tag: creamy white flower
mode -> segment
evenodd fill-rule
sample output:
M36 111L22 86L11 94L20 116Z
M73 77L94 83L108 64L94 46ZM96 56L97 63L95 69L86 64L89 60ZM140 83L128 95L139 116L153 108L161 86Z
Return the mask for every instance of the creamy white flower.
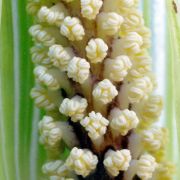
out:
M67 68L70 61L73 57L73 54L72 49L68 48L65 48L60 45L52 45L49 49L48 55L50 58L54 65L55 66L59 68L63 71L67 71Z
M143 21L142 13L139 13L141 12L135 9L131 9L128 13L128 14L124 16L124 21L121 27L121 29L122 33L127 32L125 33L129 32L136 31L137 28L141 28L144 24L144 19Z
M155 176L156 180L172 180L172 176L176 173L176 169L175 165L170 162L163 161L165 162L161 162L160 165L159 163L157 168L156 171Z
M124 20L123 21L123 17L118 14L114 12L110 12L106 13L103 12L98 15L98 23L99 27L103 33L105 33L107 35L113 35L117 34L117 33L119 30Z
M146 74L151 71L151 58L145 53L141 54L137 56L134 56L133 59L133 64L132 68L129 73L130 74L130 78L135 79L135 78L139 78L145 76L145 74Z
M55 39L51 34L47 32L45 28L44 28L40 25L36 24L38 25L34 25L30 27L29 32L30 34L36 42L41 43L46 46L50 46L54 44L55 44Z
M91 20L96 18L96 16L99 12L100 8L101 8L103 3L102 0L81 0L81 12L82 16L86 18Z
M42 6L38 12L38 15L37 15L40 22L45 22L51 25L55 25L60 26L65 16L63 12L61 10L61 6L60 4L56 4L56 7L49 8L45 6Z
M128 12L130 12L132 9L137 8L139 0L112 0L114 1L110 0L105 0L103 6L103 11L106 12L116 12L124 16L126 16Z
M45 85L49 88L53 90L55 90L59 89L60 85L58 81L53 75L49 73L47 68L43 66L37 66L36 68L35 66L34 72L35 78L36 76L37 81Z
M56 104L50 99L48 95L48 91L46 89L39 87L35 87L37 88L33 88L31 91L31 96L34 100L35 103L37 107L42 108L43 108L48 111L56 109Z
M91 63L98 63L102 62L104 58L105 58L107 54L108 48L107 44L101 39L99 38L95 38L97 39L92 39L89 41L87 46L86 47L86 52L87 56Z
M111 120L110 122L110 126L113 132L114 131L118 133L119 133L124 136L125 135L129 132L128 131L134 128L136 128L139 122L139 120L135 112L133 111L127 110L129 109L121 110L117 108L115 108L111 110L109 118Z
M138 33L134 32L128 32L126 36L122 38L122 46L124 47L122 47L128 55L133 55L139 53L141 51L141 47L143 44L143 39Z
M68 170L66 166L65 166L63 161L59 160L53 160L55 161L51 161L46 163L42 166L42 172L47 175L51 176L55 176L62 177L67 175L68 174Z
M98 162L97 156L93 155L93 153L87 149L79 149L75 147L71 150L71 151L69 156L66 161L66 165L72 170L74 170L76 174L81 175L84 177L88 176L91 172L95 169Z
M155 170L157 166L157 164L154 157L148 154L143 154L145 155L141 155L140 159L138 160L137 169L138 167L137 171L137 175L143 180L149 180L152 176L152 175Z
M80 121L81 124L88 132L89 137L93 140L96 140L104 136L105 132L106 134L107 127L109 123L110 122L99 113L95 113L93 110L90 114L89 112L89 116L85 117L84 119Z
M105 60L104 73L104 75L107 79L108 78L113 81L118 82L122 81L127 75L132 65L132 64L129 58L127 57L129 56L122 55L115 58L116 59L111 59L109 58Z
M59 144L62 138L62 132L60 128L58 127L57 126L53 120L54 119L49 116L44 116L42 120L39 123L40 138L39 139L40 143L45 145L48 148L57 148L55 147L59 146Z
M103 162L104 165L109 174L114 177L118 175L120 171L126 171L128 169L131 159L131 155L129 150L127 149L121 149L123 150L118 150L116 151L110 150L105 154L105 158Z
M87 100L85 98L81 98L81 97L77 95L75 96L71 99L65 98L60 106L59 110L60 110L61 113L67 115L65 116L70 116L72 121L76 122L80 120L84 117L86 109L88 105Z
M142 140L144 145L148 150L153 151L154 151L154 152L159 150L165 146L167 142L167 129L165 128L154 126L149 129L143 131L142 134Z
M143 43L142 47L145 48L149 48L151 45L151 33L150 29L144 26L142 27L137 29L136 31L143 39Z
M84 59L78 57L74 57L70 62L67 69L68 73L68 77L73 79L75 81L80 83L81 84L82 84L88 79L90 71L90 66L89 62L88 62Z
M148 76L144 76L144 77L136 79L131 83L128 93L128 99L129 99L131 103L137 103L143 100L146 100L151 92L152 92L153 88L153 85L151 80Z
M61 34L68 38L71 41L78 41L83 39L83 37L85 34L83 26L81 24L80 20L78 18L74 17L67 16L62 23L60 30Z
M50 60L50 59L47 54L48 50L46 47L39 44L35 44L31 49L31 54L33 63L42 65L47 66L51 66L52 64Z
M140 111L140 116L142 120L142 124L146 126L150 125L158 119L162 111L163 105L163 101L161 96L157 95L151 95L147 101L146 101L144 105Z
M118 92L116 88L111 82L110 80L106 79L102 80L104 81L99 82L93 90L93 96L95 100L99 101L104 104L106 104L112 101L114 97L116 97L118 94Z

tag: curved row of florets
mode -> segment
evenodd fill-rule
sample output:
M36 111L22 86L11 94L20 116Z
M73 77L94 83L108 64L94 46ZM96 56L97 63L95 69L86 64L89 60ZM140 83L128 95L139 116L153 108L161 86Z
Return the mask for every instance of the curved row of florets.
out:
M44 174L48 175L51 180L76 179L76 175L80 175L86 177L95 172L98 162L98 155L107 140L115 149L108 149L104 156L103 164L110 177L115 177L119 175L120 171L124 171L124 179L128 180L132 179L135 175L144 180L165 178L169 178L173 168L170 164L166 164L164 159L165 145L167 142L167 132L165 128L158 127L154 124L160 116L163 104L161 97L152 93L156 86L156 82L151 69L151 59L147 50L150 46L150 30L144 26L144 21L141 13L137 10L138 0L64 0L60 1L56 0L41 0L30 2L27 7L27 11L31 14L35 16L36 24L29 29L29 32L36 44L31 48L32 60L36 65L34 72L37 85L31 92L32 97L39 108L43 108L47 111L47 115L39 122L40 142L52 156L42 169ZM76 135L73 130L72 123L80 124L89 137L97 154L86 148L77 148L81 146ZM128 148L123 148L116 144L117 139L121 139L125 136L129 142ZM66 149L69 149L69 156L64 160L52 160ZM74 10L76 13L79 16L74 16ZM168 172L164 173L165 166ZM60 119L65 117L66 121ZM70 119L70 123L66 119Z

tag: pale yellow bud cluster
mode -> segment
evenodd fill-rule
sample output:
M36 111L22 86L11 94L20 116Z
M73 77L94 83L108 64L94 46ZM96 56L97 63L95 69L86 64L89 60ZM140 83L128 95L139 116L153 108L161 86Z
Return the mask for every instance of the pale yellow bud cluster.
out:
M49 8L45 6L42 6L38 12L38 15L37 15L40 22L44 22L49 24L52 25L60 26L63 20L65 15L64 14L61 10L61 4L57 4L55 7Z
M156 171L155 176L156 180L171 180L173 179L172 176L175 172L175 165L169 162L163 162L159 164Z
M158 119L161 114L163 106L163 101L161 96L157 95L151 95L147 101L145 103L140 111L140 113L139 113L142 120L141 124L144 126L148 126L150 125Z
M90 20L95 19L97 14L99 13L100 8L101 8L103 3L102 0L81 0L81 12L82 16Z
M105 60L104 73L105 78L108 78L113 81L118 82L123 81L126 76L127 76L128 72L130 69L132 65L132 64L129 58L127 57L129 56L122 55L115 58L116 59L111 59L109 58Z
M99 82L96 86L93 91L93 97L98 101L99 101L104 104L110 103L113 99L114 98L118 95L118 92L116 88L111 82L110 80L106 79L102 80L104 81Z
M48 67L52 65L51 61L50 60L50 59L47 54L48 50L47 48L39 44L37 44L31 48L31 54L33 63L41 65L48 66Z
M157 167L157 164L154 157L148 154L143 154L138 161L137 168L137 173L138 177L142 179L143 180L150 180L148 179L152 178L153 173Z
M70 61L73 57L74 56L71 48L65 48L60 45L52 45L49 49L48 55L50 59L53 63L53 65L59 68L60 68L61 71L67 71L68 65Z
M128 32L130 33L126 33L128 34L122 38L122 46L124 47L122 47L127 54L128 55L133 55L139 53L141 51L141 47L143 44L143 40L141 36L136 32Z
M42 120L39 123L40 138L39 139L40 143L45 145L48 149L53 149L58 147L60 142L62 138L62 132L60 128L56 126L55 122L52 120L54 119L49 116L44 116Z
M111 120L110 125L111 128L113 132L117 132L119 134L123 135L123 136L127 134L129 130L130 130L137 127L137 126L139 122L139 120L135 112L133 111L127 110L129 109L121 110L117 108L115 108L111 110L109 118Z
M84 177L88 176L94 169L95 171L96 166L98 162L97 156L93 155L92 152L87 149L79 149L75 147L75 148L72 149L69 156L66 161L66 166L72 170L74 170L76 174L81 175Z
M147 53L143 53L134 57L133 58L133 64L132 68L129 73L130 77L130 79L134 79L143 77L144 76L151 71L151 59Z
M59 160L54 160L56 161L52 161L45 163L42 167L42 172L47 175L50 176L57 176L62 178L63 177L67 175L68 174L68 170L66 166L65 166L63 161Z
M97 39L92 39L89 41L87 46L86 47L86 52L87 56L91 63L99 63L103 61L107 54L108 48L107 44L101 39L99 38L95 38Z
M142 27L138 29L137 28L137 32L143 39L143 43L142 48L150 48L151 44L151 34L150 29L144 26Z
M30 34L33 38L35 42L40 43L41 43L45 46L50 46L54 44L55 44L55 39L50 33L49 34L47 30L40 25L34 25L30 27L29 32Z
M64 20L61 25L60 31L62 35L66 37L71 41L78 41L83 39L83 37L85 34L83 26L81 24L80 20L78 18L74 17L67 16Z
M37 107L42 108L43 108L48 111L50 111L56 109L57 107L53 100L50 99L52 98L50 98L47 90L43 88L39 87L35 87L37 88L33 88L31 91L31 97L33 98L35 103Z
M85 59L77 57L74 57L70 62L67 69L68 73L67 72L68 77L73 79L75 81L81 84L82 84L88 79L90 72L90 65Z
M48 68L47 68L43 66L37 66L36 68L35 66L34 73L34 74L38 82L43 84L47 86L49 88L53 90L55 90L59 89L60 85L56 77L52 74L48 72Z
M143 26L144 25L144 21L141 13L135 9L133 9L127 13L125 17L124 15L124 22L121 27L121 31L122 35L124 33L135 31L136 31L136 29Z
M127 149L121 149L123 150L118 150L116 151L110 150L105 154L105 158L103 162L104 165L109 174L114 177L118 175L120 171L126 171L128 168L130 164L131 159L131 155L129 150Z
M109 124L109 121L103 117L100 113L95 113L93 110L90 114L89 112L89 116L85 117L84 119L80 121L81 124L88 132L89 137L93 140L96 140L103 137L106 132L108 124Z
M138 103L143 100L146 100L151 92L152 92L153 88L153 86L152 82L150 78L146 76L144 76L144 77L136 79L133 81L132 82L130 86L128 94L128 98L131 103Z
M87 101L85 98L81 98L81 97L76 95L76 96L71 99L65 98L60 106L60 109L59 109L61 113L72 118L70 119L75 122L79 121L80 120L84 117L87 106L88 106Z
M142 134L142 140L144 145L147 150L154 152L159 151L159 150L164 148L164 147L167 143L167 130L166 128L156 127L158 126L154 126L147 130L144 130Z
M99 30L103 32L104 34L108 35L113 36L117 34L124 20L123 21L123 17L118 14L114 12L110 12L106 13L103 12L98 15L98 20Z

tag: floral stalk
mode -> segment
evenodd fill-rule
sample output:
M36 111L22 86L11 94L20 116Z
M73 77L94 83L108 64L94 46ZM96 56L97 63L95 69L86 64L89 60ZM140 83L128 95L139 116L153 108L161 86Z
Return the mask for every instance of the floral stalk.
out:
M32 60L35 65L34 73L36 82L36 86L31 90L31 95L38 107L44 109L47 113L39 123L40 143L44 145L48 155L47 163L43 166L42 170L51 180L60 179L123 179L127 180L134 179L140 179L144 180L153 179L172 179L174 167L171 163L166 160L165 149L168 137L166 128L158 127L156 123L161 113L163 104L161 96L155 94L157 83L151 67L151 59L148 52L151 42L150 30L144 24L144 20L142 15L138 10L138 0L65 0L59 1L55 0L39 1L31 1L27 6L27 10L34 18L34 25L30 27L29 32L32 37L34 44L31 50ZM64 157L65 151L68 151Z

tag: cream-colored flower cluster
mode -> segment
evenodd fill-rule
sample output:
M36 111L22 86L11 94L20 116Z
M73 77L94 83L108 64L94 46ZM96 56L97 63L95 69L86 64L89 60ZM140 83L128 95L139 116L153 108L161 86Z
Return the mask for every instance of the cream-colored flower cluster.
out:
M147 180L151 178L152 178L153 174L153 173L157 167L157 164L154 157L148 154L143 154L138 161L137 174L142 180Z
M156 84L151 65L152 64L148 49L151 44L151 35L150 31L144 24L144 20L142 14L138 9L138 0L60 0L39 0L30 2L27 6L28 13L34 16L34 20L35 24L30 27L29 32L34 42L34 46L31 49L32 62L35 64L34 73L36 85L31 91L31 95L35 102L36 106L45 110L46 114L39 123L40 141L45 147L48 152L48 157L47 162L42 169L44 174L48 175L50 180L76 179L80 176L91 179L104 179L104 177L117 178L127 180L132 179L136 176L143 180L166 178L171 178L172 166L165 161L165 145L167 142L167 130L161 127L157 127L155 123L158 119L161 113L163 104L161 96L157 95L153 92L156 86Z
M83 175L81 176L86 177L88 175L95 169L98 162L97 156L93 154L92 153L92 152L86 149L79 149L75 147L75 148L72 149L68 158L66 161L66 166L70 168L75 171L78 175Z
M76 96L71 99L67 99L69 98L64 99L61 105L60 104L60 109L59 109L61 113L67 115L65 116L70 116L72 121L77 122L77 121L82 119L85 115L85 113L87 106L88 106L87 101L86 99L80 97L80 96Z
M49 149L54 149L58 148L58 147L60 144L60 142L62 138L62 132L60 128L58 127L57 126L54 121L50 116L44 116L42 120L39 122L39 126L40 138L39 140L41 144L43 144Z
M134 111L129 111L131 110L126 109L122 111L117 108L115 108L111 110L109 119L111 120L110 125L111 128L114 133L120 134L124 136L125 135L129 132L128 131L134 128L136 128L139 122L139 120Z
M93 140L96 140L102 137L106 133L107 127L109 123L109 121L103 117L100 113L95 113L94 111L90 113L89 112L89 116L84 118L84 119L80 120L82 121L80 122L83 127L85 127L85 128L88 132L89 137Z
M116 176L118 175L120 171L126 171L128 168L130 164L131 159L131 155L129 150L125 149L121 150L116 151L110 150L105 154L105 158L103 163L108 172L111 176Z
M104 104L110 103L113 99L114 98L118 95L118 92L116 88L112 83L110 80L106 79L102 80L104 81L99 82L93 90L93 97L98 101L99 101Z

